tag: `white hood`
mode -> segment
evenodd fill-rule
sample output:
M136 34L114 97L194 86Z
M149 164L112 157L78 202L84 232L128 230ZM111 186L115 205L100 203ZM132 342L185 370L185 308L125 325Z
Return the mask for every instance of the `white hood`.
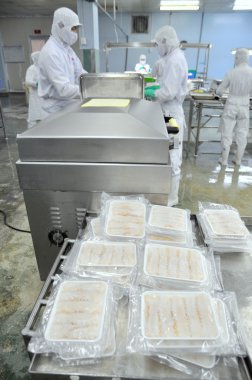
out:
M167 25L161 28L156 32L155 36L155 40L158 45L157 47L159 52L160 56L163 56L172 52L175 48L179 47L180 43L175 30L173 27Z
M72 26L80 26L79 18L77 14L68 8L63 7L58 9L54 12L53 22L51 32L53 36L57 39L59 39L66 44L70 46L71 45L77 40L78 36L76 32L71 31Z

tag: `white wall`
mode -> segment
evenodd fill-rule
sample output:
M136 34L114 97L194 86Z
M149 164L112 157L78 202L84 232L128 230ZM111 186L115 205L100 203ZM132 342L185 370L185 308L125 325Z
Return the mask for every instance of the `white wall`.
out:
M202 32L202 37L200 42L200 35L202 16L202 12L175 12L171 13L167 12L150 14L150 28L148 34L131 34L131 14L117 14L117 22L125 31L129 36L129 41L134 41L149 42L155 36L155 32L161 27L165 25L172 25L176 30L180 40L185 40L192 43L211 43L209 66L208 74L209 78L223 78L226 71L233 67L234 58L230 51L232 48L241 47L252 47L252 12L207 13L204 14ZM101 13L99 14L100 36L100 49L101 71L105 71L105 53L101 50L105 42L116 42L116 37L113 24L108 17ZM134 49L129 49L127 70L133 70L135 65L141 53L146 54L148 63L152 65L158 57L155 49ZM112 49L109 54L109 67L110 71L124 71L125 49ZM185 53L188 63L189 69L196 69L197 49L186 49ZM204 62L203 55L205 51L201 50L199 62L199 71L202 71L202 67ZM118 41L126 41L122 33L118 31Z

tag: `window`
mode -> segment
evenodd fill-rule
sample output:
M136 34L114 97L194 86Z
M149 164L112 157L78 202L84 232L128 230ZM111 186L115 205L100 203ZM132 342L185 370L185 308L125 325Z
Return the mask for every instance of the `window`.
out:
M148 33L149 21L149 16L132 16L132 33Z

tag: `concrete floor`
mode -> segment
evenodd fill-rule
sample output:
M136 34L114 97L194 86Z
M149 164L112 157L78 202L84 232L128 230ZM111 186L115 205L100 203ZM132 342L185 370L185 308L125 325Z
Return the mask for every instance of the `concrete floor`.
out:
M30 234L16 232L4 226L2 217L0 214L0 301L1 305L0 312L0 380L6 380L31 379L27 372L29 361L20 331L25 325L29 314L42 286L38 273ZM242 165L238 168L230 164L224 171L217 162L220 154L220 144L207 142L200 145L198 158L193 157L193 145L187 159L185 153L182 168L182 175L180 189L180 207L190 209L193 214L198 210L198 200L229 204L237 208L242 216L252 216L252 147L248 146ZM29 229L22 193L19 188L15 165L18 155L16 141L16 134L26 130L27 108L24 95L17 95L0 99L3 107L8 139L4 140L0 128L0 208L8 214L8 222L18 228Z

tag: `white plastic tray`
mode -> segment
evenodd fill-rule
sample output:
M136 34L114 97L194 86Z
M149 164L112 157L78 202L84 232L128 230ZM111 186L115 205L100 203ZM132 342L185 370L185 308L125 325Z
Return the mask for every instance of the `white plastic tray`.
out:
M241 238L248 237L250 234L248 230L240 218L239 214L232 210L214 210L210 209L204 211L205 216L210 227L214 234L221 237L227 236L228 237L234 237Z
M149 340L160 340L171 341L182 340L186 341L211 340L216 340L220 334L216 320L211 298L208 293L202 292L177 292L155 291L149 291L143 293L141 297L141 325L143 337Z
M144 273L148 276L157 277L169 280L203 283L207 280L206 260L200 252L195 249L172 246L157 244L146 244L144 258Z
M83 267L91 266L100 267L133 267L137 264L136 251L136 244L129 242L118 242L96 241L87 241L82 244L77 260L77 265Z
M145 235L145 226L146 206L142 202L136 201L116 201L110 201L108 215L106 220L106 224L105 231L108 236L114 237L133 238L137 238L142 239Z
M101 338L105 314L105 310L108 287L107 283L102 281L64 281L59 288L45 332L45 338L49 341L74 342L93 342L97 341Z
M178 233L185 233L188 227L187 224L187 212L182 209L171 207L161 206L155 205L151 207L151 210L148 223L150 227L163 229L167 231L172 231Z

